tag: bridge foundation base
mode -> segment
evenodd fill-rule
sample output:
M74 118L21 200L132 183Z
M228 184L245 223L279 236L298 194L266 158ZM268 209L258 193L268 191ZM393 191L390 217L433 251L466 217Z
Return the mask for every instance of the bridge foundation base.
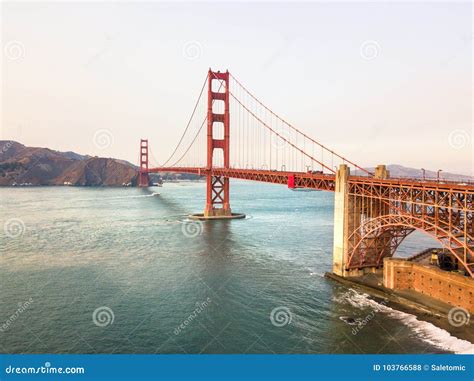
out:
M246 217L246 215L241 213L234 213L223 215L225 214L217 215L206 215L203 213L196 213L198 214L194 214L187 216L191 219L196 220L227 220L238 219L242 219Z
M383 273L383 268L381 267L364 267L366 268L356 269L344 269L341 274L341 272L334 272L334 274L340 276L349 278L354 277L360 277L369 274L373 274L382 275Z

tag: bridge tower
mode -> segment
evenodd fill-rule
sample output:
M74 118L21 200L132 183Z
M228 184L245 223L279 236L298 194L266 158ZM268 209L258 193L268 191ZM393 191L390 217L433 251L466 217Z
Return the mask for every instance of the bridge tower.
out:
M213 71L209 68L208 77L208 99L207 122L207 169L212 169L215 149L219 149L223 150L223 154L224 168L229 168L230 164L229 158L230 142L230 121L229 98L229 72L222 73ZM207 175L207 191L206 204L204 212L204 218L228 217L232 216L230 205L229 182L229 177ZM224 114L216 113L212 110L214 101L219 101L224 102ZM218 91L213 91L213 81L219 81L224 84L224 92ZM223 129L223 134L216 133L216 129ZM217 138L220 134L223 138Z
M140 142L140 166L138 180L138 186L141 187L148 187L149 185L148 160L148 140L146 139L141 139Z
M333 273L343 277L358 276L371 272L381 272L382 268L374 267L348 268L349 257L352 250L363 235L363 231L359 232L367 223L376 218L389 213L388 206L380 200L356 194L354 190L349 189L349 183L350 169L346 164L342 164L337 171L335 181L334 227L333 256ZM364 238L365 247L361 249L364 256L389 256L393 239L389 231L382 234L375 233L373 237ZM390 174L385 165L378 165L375 171L374 178L387 179Z

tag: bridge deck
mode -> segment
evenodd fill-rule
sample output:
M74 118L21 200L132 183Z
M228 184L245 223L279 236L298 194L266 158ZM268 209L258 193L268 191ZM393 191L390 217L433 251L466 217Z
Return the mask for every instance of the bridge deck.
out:
M148 173L161 173L166 172L194 174L204 176L210 174L216 176L222 176L232 178L264 182L287 185L290 177L294 176L295 182L295 187L307 188L330 191L335 191L335 175L331 174L318 174L302 172L292 172L271 170L249 169L223 168L214 168L210 169L203 167L160 167L158 168L149 168ZM350 183L371 186L407 187L413 189L440 191L470 193L474 194L474 183L469 182L443 181L427 180L407 178L401 178L379 179L373 177L363 176L352 176L348 179Z
M265 170L244 169L224 168L213 168L210 170L206 168L169 167L171 168L155 168L149 169L150 173L166 172L187 173L200 175L204 176L210 174L214 176L222 176L231 178L265 182L277 184L287 185L290 177L294 177L294 186L300 188L307 188L330 191L335 191L335 175L305 173L301 172L292 172Z

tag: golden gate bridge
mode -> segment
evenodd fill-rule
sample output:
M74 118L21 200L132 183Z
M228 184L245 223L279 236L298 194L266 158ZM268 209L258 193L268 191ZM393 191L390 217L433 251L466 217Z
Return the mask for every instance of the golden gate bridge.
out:
M452 254L467 275L474 278L474 183L422 179L392 178L384 165L378 165L373 173L322 144L295 127L270 109L229 72L215 72L209 69L186 127L171 155L163 164L153 167L149 165L149 147L147 138L140 141L140 167L138 177L138 186L149 186L149 173L169 172L194 174L207 177L207 193L204 213L193 216L200 219L230 219L244 216L232 212L230 204L230 178L281 184L293 189L304 188L335 192L333 272L342 276L357 275L382 268L384 258L391 257L406 236L416 230L422 231L436 240Z

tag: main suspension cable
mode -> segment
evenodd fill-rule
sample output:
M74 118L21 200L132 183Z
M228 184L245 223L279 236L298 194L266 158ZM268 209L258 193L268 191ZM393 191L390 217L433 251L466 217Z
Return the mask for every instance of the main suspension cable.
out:
M203 92L208 80L208 76L206 74L206 78L204 82L198 97L192 113L185 129L180 139L173 152L169 157L163 164L162 167L164 167L171 159L178 149L184 138L190 126L195 113L199 104L199 102L203 93Z
M347 159L313 139L292 125L275 113L257 98L239 81L231 74L229 74L236 83L243 88L246 93L258 103L278 119L300 134L305 138L316 144L325 150L354 166L356 168L370 175L374 174L364 168L363 168Z
M207 114L206 116L201 124L201 125L195 136L186 150L179 159L172 164L171 167L173 167L183 159L184 157L188 152L196 140L198 138L199 134L204 126L207 119ZM219 87L218 92L219 92L222 86L222 82ZM214 102L214 98L212 101L212 105ZM207 83L207 79L206 82L204 83ZM165 165L161 166L164 167L164 166Z
M312 157L288 140L269 126L244 105L240 100L235 97L233 93L229 91L229 93L247 112L253 116L253 118L260 122L260 123L281 139L290 145L301 153L305 156L321 165L323 167L330 171L330 172L335 173L334 169L331 168L327 166L323 163Z

